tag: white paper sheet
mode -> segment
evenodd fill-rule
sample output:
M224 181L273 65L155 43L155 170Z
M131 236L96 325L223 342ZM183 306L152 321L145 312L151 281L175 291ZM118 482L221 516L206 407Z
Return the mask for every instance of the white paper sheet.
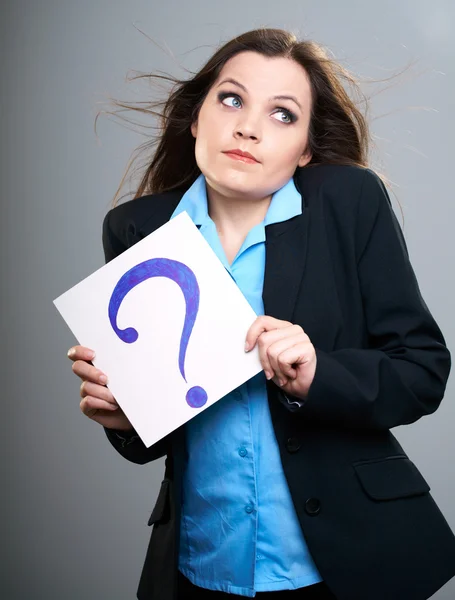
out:
M97 353L92 363L107 375L109 388L144 443L148 447L204 410L262 370L256 348L248 354L244 352L245 336L257 315L186 212L183 212L54 300L55 305L81 345L89 347ZM181 350L181 342L186 316L187 334ZM137 330L137 338L130 330L130 341L126 341L128 328ZM200 389L186 397L190 388L202 388L207 396ZM194 317L194 325L191 331L191 313Z

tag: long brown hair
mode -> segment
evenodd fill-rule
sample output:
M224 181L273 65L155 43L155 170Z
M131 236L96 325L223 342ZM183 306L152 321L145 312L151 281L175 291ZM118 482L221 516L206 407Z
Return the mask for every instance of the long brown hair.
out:
M311 162L305 167L318 164L339 164L367 166L370 137L367 121L367 100L354 76L331 57L323 47L313 41L307 40L299 41L294 34L281 29L259 28L239 35L220 47L198 73L186 80L180 80L168 75L144 74L134 77L134 79L146 77L173 82L173 88L166 100L135 104L113 100L114 104L123 109L138 111L159 119L158 134L137 149L146 150L149 155L134 198L178 188L188 188L200 174L195 158L195 141L190 129L208 92L228 60L240 52L253 51L268 57L285 57L293 60L302 66L307 73L311 84L312 104L309 133L309 144L312 155ZM131 161L113 199L115 204L120 190L133 161ZM351 91L349 95L343 84Z

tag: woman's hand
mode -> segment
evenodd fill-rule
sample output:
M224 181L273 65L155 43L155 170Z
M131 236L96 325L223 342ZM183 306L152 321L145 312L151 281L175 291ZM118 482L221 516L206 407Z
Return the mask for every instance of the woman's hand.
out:
M250 352L258 343L259 356L267 379L271 379L286 392L300 398L306 398L315 374L317 361L314 347L309 338L300 326L265 315L257 318L247 333L245 350Z
M109 428L127 431L133 429L132 425L117 403L110 390L106 387L107 377L99 370L90 363L96 354L90 349L82 346L74 346L68 350L68 356L73 362L72 368L73 372L81 378L80 395L82 399L80 403L81 411L89 418L103 426Z

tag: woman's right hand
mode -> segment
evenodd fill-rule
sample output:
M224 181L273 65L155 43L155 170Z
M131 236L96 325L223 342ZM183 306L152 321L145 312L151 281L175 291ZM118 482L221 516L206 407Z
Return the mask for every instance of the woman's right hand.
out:
M69 349L68 356L73 362L72 368L73 372L81 378L80 395L82 399L80 403L81 412L94 421L107 428L126 431L134 429L124 413L117 403L110 390L106 387L107 379L106 375L94 366L90 361L94 358L95 354L91 349L78 345Z

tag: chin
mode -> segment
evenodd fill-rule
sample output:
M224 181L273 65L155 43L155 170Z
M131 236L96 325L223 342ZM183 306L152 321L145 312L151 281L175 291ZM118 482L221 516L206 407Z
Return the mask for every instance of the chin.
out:
M208 185L223 195L231 196L232 195L247 195L245 196L257 195L259 189L257 176L251 175L253 174L243 173L236 171L238 172L218 173L204 173Z

